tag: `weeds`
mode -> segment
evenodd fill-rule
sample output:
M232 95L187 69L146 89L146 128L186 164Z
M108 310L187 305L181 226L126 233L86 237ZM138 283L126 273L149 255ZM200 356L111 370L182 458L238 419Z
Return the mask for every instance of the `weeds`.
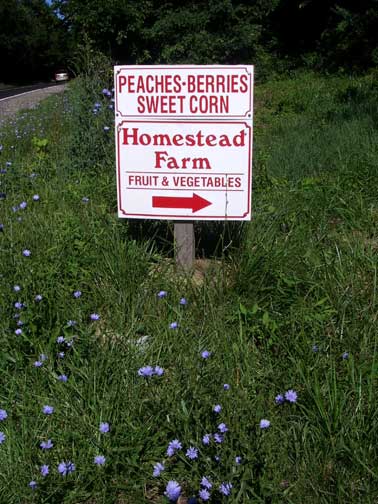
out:
M76 503L81 502L111 503L174 502L180 494L191 502L332 503L375 502L378 496L376 464L377 400L377 270L376 88L370 76L358 79L327 79L305 74L289 81L268 83L257 89L254 220L238 228L239 236L199 284L177 274L150 233L147 237L136 233L134 224L117 219L112 135L103 126L112 127L112 103L105 80L78 78L66 95L48 100L39 110L22 115L1 130L0 221L1 284L0 289L1 386L0 391L0 502Z

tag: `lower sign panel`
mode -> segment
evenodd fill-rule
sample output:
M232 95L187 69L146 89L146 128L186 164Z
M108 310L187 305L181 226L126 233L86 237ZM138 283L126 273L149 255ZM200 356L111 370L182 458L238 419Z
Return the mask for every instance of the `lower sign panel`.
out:
M249 220L251 215L252 149L252 124L244 121L205 122L201 121L180 122L168 121L119 121L116 129L117 162L118 213L120 217L183 220Z

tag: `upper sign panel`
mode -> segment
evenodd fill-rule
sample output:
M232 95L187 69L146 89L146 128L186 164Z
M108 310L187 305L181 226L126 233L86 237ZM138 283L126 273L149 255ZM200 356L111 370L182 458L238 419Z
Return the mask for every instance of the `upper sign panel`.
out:
M173 118L191 119L228 118L233 119L238 118L251 119L253 107L253 66L249 65L237 66L186 66L177 65L173 66L115 66L115 103L116 115L120 118Z

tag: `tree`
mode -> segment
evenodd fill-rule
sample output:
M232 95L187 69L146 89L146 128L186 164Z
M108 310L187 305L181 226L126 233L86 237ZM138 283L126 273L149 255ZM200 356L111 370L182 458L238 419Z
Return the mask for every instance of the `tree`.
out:
M65 35L61 22L43 0L3 0L0 4L0 36L1 72L0 81L45 79L50 77L55 66L61 64L65 50Z
M355 2L348 0L344 0L335 3L330 12L327 27L322 34L319 45L324 56L324 60L328 67L335 68L347 68L356 69L367 68L378 63L378 0L362 0Z
M223 63L250 62L255 60L258 53L264 51L261 43L268 16L279 0L257 0L252 3L246 0L199 0L195 1L181 0L162 1L152 0L110 0L105 3L99 0L55 0L53 6L64 20L68 29L74 36L78 42L86 36L92 40L98 49L110 55L117 61L124 63Z
M84 39L90 40L97 49L116 60L121 59L126 62L135 62L143 45L141 36L146 19L150 12L151 6L150 0L109 0L105 2L98 0L56 0L52 2L52 7L62 20L67 31L77 44L81 44Z
M277 50L281 56L288 56L295 59L300 63L305 59L316 63L318 68L335 69L363 69L378 63L378 0L280 0L279 4L272 16L272 31L277 37Z

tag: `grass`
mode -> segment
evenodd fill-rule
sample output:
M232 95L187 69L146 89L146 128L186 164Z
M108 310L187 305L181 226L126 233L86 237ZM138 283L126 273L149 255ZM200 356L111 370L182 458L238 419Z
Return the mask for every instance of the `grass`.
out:
M237 231L237 239L197 283L175 271L171 258L171 230L165 222L134 223L117 219L113 139L102 127L112 125L110 101L101 94L104 80L79 78L65 95L47 100L38 110L23 114L1 131L1 173L0 232L1 279L0 292L1 383L0 406L9 415L0 424L6 439L0 446L0 503L163 503L167 481L177 480L185 497L197 497L203 475L214 483L210 502L255 503L373 503L378 501L377 441L377 217L377 90L373 74L358 78L329 78L304 74L258 86L255 137L253 222L227 228L210 223L198 225L203 235ZM228 425L222 443L202 444L203 435L219 432L220 423ZM295 403L276 404L275 397L293 388L299 396ZM163 367L163 376L141 377L137 371L147 365ZM169 441L179 439L184 447L172 459L165 454ZM73 461L77 469L65 477L56 470L61 461ZM231 496L223 496L217 489L222 482L233 483ZM157 479L152 476L153 465L162 461L166 468ZM190 446L199 448L198 460L191 461L185 454ZM100 433L99 422L110 422L110 433ZM93 464L96 455L107 457L103 467ZM52 416L41 413L44 404L55 407ZM41 464L48 464L51 472L44 478L40 473ZM41 450L40 443L52 439L52 450ZM48 356L41 367L33 366L42 353ZM270 420L270 428L260 429L260 420ZM200 356L205 349L212 353L207 360ZM34 479L38 486L34 491L27 485ZM69 377L66 383L57 378L63 373ZM216 251L205 244L208 257ZM222 408L219 414L212 410L218 403ZM25 249L31 250L31 257L22 256Z

